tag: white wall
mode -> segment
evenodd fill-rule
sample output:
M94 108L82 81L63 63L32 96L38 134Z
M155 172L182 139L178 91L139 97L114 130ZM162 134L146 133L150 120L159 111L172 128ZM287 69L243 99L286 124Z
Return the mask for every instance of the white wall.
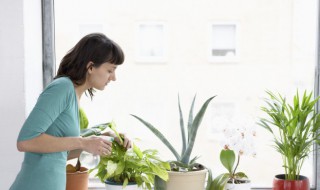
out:
M41 1L32 0L27 3L23 0L0 0L0 82L0 119L1 123L0 152L0 189L9 189L20 168L23 156L23 153L18 152L16 148L16 140L20 129L27 115L34 104L38 95L42 88L41 62L42 58L41 46Z

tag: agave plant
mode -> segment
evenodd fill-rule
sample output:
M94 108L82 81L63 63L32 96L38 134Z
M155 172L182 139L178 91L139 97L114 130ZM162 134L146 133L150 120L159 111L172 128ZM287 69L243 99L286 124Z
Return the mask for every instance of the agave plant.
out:
M177 160L171 162L171 170L176 171L191 171L195 169L201 169L204 167L196 163L197 157L190 159L191 154L195 141L197 132L202 120L208 105L215 96L212 97L206 100L199 111L194 118L193 114L193 110L196 97L195 95L189 112L189 116L187 126L187 133L185 132L185 128L183 116L179 96L178 97L178 103L180 118L180 126L182 138L182 150L180 154L178 152L161 132L150 123L135 115L131 115L144 124L148 128L166 145L173 154Z
M316 132L320 130L320 114L316 112L314 108L320 97L318 97L312 100L313 94L312 92L308 94L305 91L301 100L300 99L298 91L293 99L293 104L291 105L287 103L285 98L279 94L278 96L268 90L267 92L270 98L266 100L267 106L260 108L270 117L266 118L261 118L259 124L274 135L275 149L282 155L283 161L283 166L285 170L285 180L295 180L299 179L300 171L305 159L311 152L313 143L319 143L319 133Z

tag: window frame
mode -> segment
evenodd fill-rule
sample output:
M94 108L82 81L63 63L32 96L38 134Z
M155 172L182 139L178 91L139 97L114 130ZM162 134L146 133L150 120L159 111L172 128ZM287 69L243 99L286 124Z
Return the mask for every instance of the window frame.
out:
M167 27L165 22L159 21L139 21L141 22L137 22L135 28L135 60L136 62L145 63L163 63L167 62L168 43ZM161 25L163 28L164 34L163 39L164 37L164 43L163 52L164 52L163 56L155 57L140 56L139 53L140 48L139 45L139 36L140 26L143 25Z
M54 0L42 0L42 26L43 38L42 42L43 46L43 77L44 87L52 81L55 74L55 56L54 21ZM318 4L318 24L317 61L315 71L315 78L314 95L319 97L320 93L320 56L319 52L320 48L320 33L319 35L320 27L320 12L319 10L320 4ZM213 24L228 24L232 23L236 25L236 60L223 60L211 59L211 56L209 56L209 61L212 62L220 61L225 62L235 61L239 60L240 55L239 44L240 25L236 22L211 22L209 25L209 37L211 34L211 28ZM320 189L320 180L318 180L320 177L320 146L315 144L314 147L316 151L314 151L314 168L315 184L310 184L315 186L312 190L316 189ZM89 189L104 189L104 187L98 186L97 187L89 185ZM269 190L272 188L251 188L254 190L260 190L264 189ZM167 32L166 25L164 25L165 35L165 39L167 40ZM165 45L165 58L166 58L167 54L167 41ZM320 109L320 105L319 101L316 107L318 113ZM166 59L160 59L162 60L151 60L158 62L164 62ZM209 43L209 55L211 55L211 46ZM95 177L94 179L90 178L89 181L96 181ZM141 22L144 23L151 23L149 22ZM145 60L138 60L141 61L147 61ZM163 23L162 21L158 23Z

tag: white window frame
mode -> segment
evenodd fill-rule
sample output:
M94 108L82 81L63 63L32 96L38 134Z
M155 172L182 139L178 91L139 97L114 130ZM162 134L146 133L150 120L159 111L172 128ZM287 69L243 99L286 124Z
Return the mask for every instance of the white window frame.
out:
M238 22L232 21L221 21L217 22L210 22L208 25L208 61L211 62L232 62L239 62L240 60L240 50L239 46L240 42L239 38L240 34L240 25ZM214 26L215 25L234 25L236 29L236 33L235 35L236 41L236 45L235 47L236 53L234 57L217 56L213 56L211 50L212 52L212 26Z
M135 30L135 61L138 62L147 63L145 62L152 63L163 63L167 62L168 43L167 27L165 23L165 22L148 21L144 21L142 22L137 22ZM164 52L163 56L140 56L139 53L139 48L140 50L139 43L139 29L141 25L162 25L164 32L164 37L163 35L164 41L164 47L163 52Z

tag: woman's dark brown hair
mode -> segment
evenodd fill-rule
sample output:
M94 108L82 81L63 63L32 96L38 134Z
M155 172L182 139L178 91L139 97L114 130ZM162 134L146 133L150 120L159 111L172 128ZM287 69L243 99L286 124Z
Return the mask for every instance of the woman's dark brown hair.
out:
M93 67L99 67L102 63L108 62L117 65L121 65L124 61L124 54L122 50L119 45L107 37L103 34L99 33L93 33L87 35L80 40L63 58L61 62L55 79L63 76L68 77L72 80L74 84L79 85L83 85L86 79L87 69L88 71L87 64L90 62L94 62ZM87 90L92 98L94 90L91 88Z

